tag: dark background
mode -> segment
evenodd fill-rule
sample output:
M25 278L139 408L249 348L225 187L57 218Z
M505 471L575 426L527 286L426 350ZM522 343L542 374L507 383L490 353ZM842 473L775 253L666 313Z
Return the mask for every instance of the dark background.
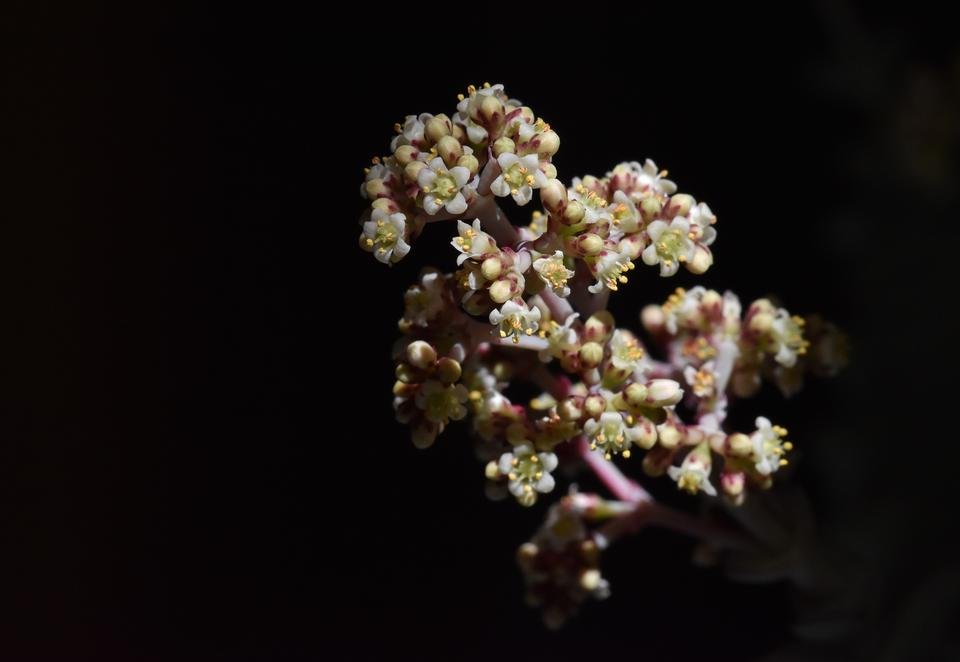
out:
M600 657L753 659L790 650L795 659L956 659L960 568L953 542L958 443L951 417L956 340L954 279L960 95L960 48L946 19L926 11L885 13L825 2L795 11L625 16L599 6L550 27L545 8L470 7L465 19L413 5L358 13L210 10L46 10L4 29L17 48L4 65L6 154L11 164L5 292L9 356L2 417L13 426L0 447L4 616L0 644L7 659L492 659ZM362 166L386 150L394 123L410 112L453 112L456 92L485 80L503 83L553 125L563 142L555 161L563 179L649 156L719 216L716 265L700 281L737 291L745 302L775 292L793 313L821 312L850 332L853 364L835 381L815 383L785 406L772 391L743 406L745 419L768 412L788 426L803 455L793 481L810 494L823 546L849 576L832 609L840 634L821 645L797 640L790 627L810 616L786 585L741 585L689 564L691 542L656 530L620 543L604 558L614 596L587 607L562 633L547 633L522 602L522 583L512 556L544 514L484 499L482 473L462 426L453 426L429 452L416 451L392 418L390 349L405 290L423 264L452 265L446 231L432 227L402 264L389 270L356 248ZM636 326L636 310L693 278L661 280L643 269L611 304L622 325ZM695 504L656 482L656 494L691 511Z

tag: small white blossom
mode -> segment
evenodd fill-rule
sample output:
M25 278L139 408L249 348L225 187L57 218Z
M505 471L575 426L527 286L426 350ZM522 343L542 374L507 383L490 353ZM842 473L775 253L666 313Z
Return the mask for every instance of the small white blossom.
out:
M618 190L614 192L613 201L610 206L609 211L612 217L612 224L616 231L628 234L636 232L640 230L642 226L642 218L633 201L629 196L622 191Z
M640 366L645 353L637 338L631 332L621 329L616 329L610 340L609 345L611 352L611 362L614 368L626 375L631 375Z
M445 278L441 273L435 270L424 270L420 278L420 282L408 288L404 296L405 309L403 318L407 323L418 326L425 326L443 310L444 306L443 295Z
M676 192L677 188L674 182L665 178L668 172L659 170L654 162L650 159L646 159L645 163L641 166L638 162L631 162L630 166L637 178L638 189L643 192L651 192L662 196L671 195Z
M545 284L549 286L557 296L565 297L569 295L570 289L567 285L567 280L574 276L574 271L566 268L564 264L564 255L562 251L556 250L552 256L539 258L533 262L533 267Z
M803 331L804 319L798 316L791 317L787 310L781 308L776 311L770 330L770 336L774 344L775 360L782 365L789 368L796 364L797 356L806 353L809 342L803 338Z
M547 182L547 177L540 169L537 154L532 154L522 157L512 153L503 153L496 159L502 172L491 184L491 191L502 198L510 194L518 205L525 205L532 199L532 190L544 186Z
M458 236L451 241L452 246L462 254L458 256L457 264L460 265L469 258L479 258L489 253L497 251L496 241L488 234L481 229L481 223L479 219L475 219L471 226L463 221L458 221Z
M591 293L599 294L605 287L613 291L618 290L618 283L624 283L628 280L624 273L634 268L634 263L627 257L613 250L605 250L600 253L594 266L597 282L587 288Z
M436 380L429 380L423 384L416 394L416 406L424 411L427 420L434 423L445 424L451 420L460 420L468 413L463 403L468 399L468 392L464 384L445 385Z
M399 131L398 135L394 137L390 144L391 151L395 152L397 148L403 145L412 145L420 149L424 144L424 132L426 123L435 116L429 113L421 113L419 116L415 115L407 115L403 125L399 127Z
M579 318L579 313L573 313L568 316L563 325L551 321L547 330L541 333L548 340L548 347L539 353L540 360L548 363L554 356L558 358L577 347L579 339L577 333L572 327L573 323Z
M501 455L498 465L498 470L508 478L509 491L523 505L531 505L536 501L537 493L549 493L555 488L555 481L550 472L556 468L558 463L556 455L548 452L536 453L532 444L526 441L514 447L513 451Z
M769 475L777 471L779 467L787 464L787 460L782 455L793 448L791 442L784 440L787 430L779 426L772 425L768 418L758 417L755 422L757 429L750 437L753 448L752 458L754 461L757 472L763 475Z
M630 449L633 443L643 437L643 431L639 428L628 424L620 413L607 411L601 414L599 421L591 418L585 422L583 430L590 442L590 449L595 450L600 450L609 461L613 455L621 454L626 458L630 456Z
M361 239L361 245L364 249L372 252L377 260L386 264L396 263L409 252L410 247L404 239L406 216L402 213L396 213L390 214L385 210L377 208L372 211L371 218L363 224L363 235Z
M716 223L716 217L705 203L700 203L690 209L688 217L690 224L690 231L694 236L694 240L705 246L709 246L715 241L717 234L714 224Z
M717 492L714 486L710 483L709 478L711 467L709 449L705 447L697 447L685 457L680 467L672 466L667 469L668 476L677 482L678 488L693 494L702 491L711 496L716 496Z
M422 202L424 210L431 215L435 214L442 209L453 215L464 213L468 206L463 191L470 180L470 172L466 167L458 166L448 169L440 157L436 157L425 167L421 169L417 177L417 182L424 194Z
M698 369L689 365L685 367L683 372L685 380L691 387L693 392L698 398L705 399L711 398L716 394L717 378L714 361L709 361Z
M584 214L582 222L590 225L612 223L611 207L607 199L592 189L585 186L580 178L573 178L573 185L568 191L568 199L577 201L583 206Z
M521 300L506 301L499 310L495 309L490 312L489 317L490 323L499 326L499 334L501 338L512 338L514 343L518 343L522 335L532 335L538 329L541 312L538 307L530 308Z
M681 262L685 262L693 256L694 244L690 237L690 223L685 217L676 217L668 225L665 221L658 220L651 222L646 231L650 239L650 244L643 250L642 257L644 263L650 266L660 263L660 275L666 277L674 275L679 268Z
M495 96L503 100L504 94L504 87L501 83L490 86L472 89L470 95L461 99L457 106L457 111L452 118L455 123L465 127L468 139L471 143L478 144L484 143L488 137L487 129L473 120L470 114L471 105L475 106L481 103L484 96Z

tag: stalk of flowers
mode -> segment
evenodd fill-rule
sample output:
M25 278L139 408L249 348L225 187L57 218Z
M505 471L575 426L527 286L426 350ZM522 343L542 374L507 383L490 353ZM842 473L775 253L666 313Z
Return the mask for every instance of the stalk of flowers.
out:
M676 290L664 304L645 307L640 318L659 359L629 329L619 328L606 308L607 295L623 286L639 261L670 277L681 267L700 275L712 265L716 217L707 205L682 192L653 161L620 163L602 177L587 175L567 185L558 180L552 158L559 148L559 136L534 110L507 96L501 84L469 88L450 115L412 114L398 125L387 156L373 160L360 191L371 203L361 218L360 246L388 266L406 257L416 236L432 221L456 221L454 273L426 268L405 295L396 360L394 403L398 420L409 425L415 445L427 448L451 422L470 417L491 498L510 495L522 506L532 506L554 492L560 474L590 469L619 500L574 492L549 509L545 525L520 552L531 600L543 607L546 622L563 622L586 597L603 597L608 588L595 563L598 550L608 542L648 524L663 525L717 544L746 544L741 537L660 505L617 465L637 464L648 477L667 476L683 491L740 504L750 489L768 489L793 448L784 429L759 416L752 431L726 431L727 408L758 390L763 376L789 394L798 388L804 372L833 375L846 359L846 341L831 324L794 316L762 298L743 311L737 296L700 287ZM508 197L521 206L538 197L544 212L535 211L529 227L514 227L496 201ZM543 392L524 404L508 397L516 382L530 383ZM604 525L590 533L587 525L601 521Z

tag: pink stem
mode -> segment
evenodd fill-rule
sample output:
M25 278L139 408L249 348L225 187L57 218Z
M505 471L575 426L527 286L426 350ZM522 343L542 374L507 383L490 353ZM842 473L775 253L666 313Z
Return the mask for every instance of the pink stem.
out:
M617 498L634 504L649 503L653 501L652 496L640 485L622 473L614 463L605 459L602 453L598 450L591 450L588 440L583 434L574 440L576 451L580 457L591 469L604 484Z
M547 287L539 294L550 312L552 318L562 325L574 311L570 303L567 299L559 297L553 290Z

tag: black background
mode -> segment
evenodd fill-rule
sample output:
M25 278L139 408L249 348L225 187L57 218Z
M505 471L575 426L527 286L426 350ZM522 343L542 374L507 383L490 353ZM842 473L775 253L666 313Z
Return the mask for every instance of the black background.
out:
M13 235L4 283L10 369L2 411L13 427L0 452L5 617L0 635L8 659L493 659L598 657L755 659L791 647L811 659L955 659L958 609L954 506L959 455L951 415L956 341L954 280L960 51L946 21L933 13L884 13L826 2L800 11L623 14L598 6L566 18L558 8L471 7L463 18L426 4L349 13L216 10L48 10L6 31L19 48L5 65L10 198L23 204L3 221ZM428 452L416 451L392 418L390 349L405 290L423 264L452 265L447 232L432 226L403 263L389 270L356 248L362 167L387 148L394 123L410 112L453 112L457 92L485 80L504 83L559 131L559 175L601 174L619 161L651 157L719 216L716 264L700 281L717 289L734 288L744 300L775 293L792 312L820 312L847 329L853 341L852 365L838 380L815 383L785 406L772 391L744 406L744 420L766 412L785 422L804 455L793 480L810 494L824 543L850 567L843 637L817 648L797 643L789 628L802 614L785 585L745 586L689 564L691 542L656 530L616 545L604 561L615 594L554 635L524 605L513 550L534 531L544 511L485 500L482 475L463 428L455 426ZM622 325L636 326L636 310L693 278L663 280L642 269L611 305ZM685 509L694 505L657 483L655 493Z

